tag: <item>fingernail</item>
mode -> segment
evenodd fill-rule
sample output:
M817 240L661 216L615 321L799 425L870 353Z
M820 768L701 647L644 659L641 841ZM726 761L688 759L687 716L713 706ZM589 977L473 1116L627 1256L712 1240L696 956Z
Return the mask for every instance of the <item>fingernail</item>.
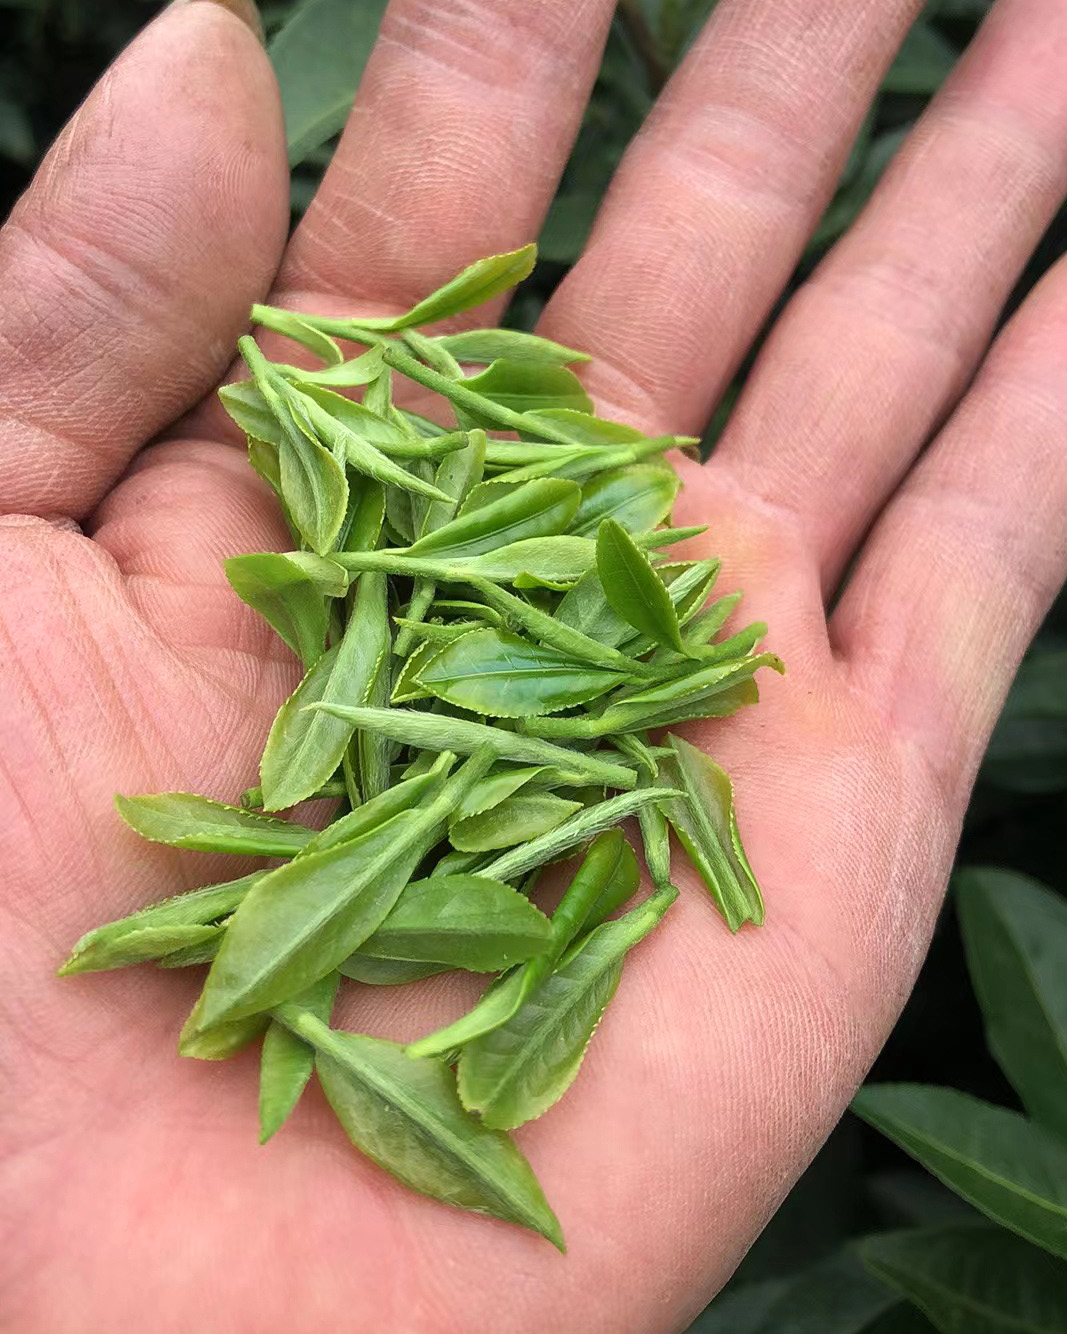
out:
M266 38L261 16L255 0L172 0L172 4L205 3L213 3L229 11L244 22L256 35L260 42L265 46Z

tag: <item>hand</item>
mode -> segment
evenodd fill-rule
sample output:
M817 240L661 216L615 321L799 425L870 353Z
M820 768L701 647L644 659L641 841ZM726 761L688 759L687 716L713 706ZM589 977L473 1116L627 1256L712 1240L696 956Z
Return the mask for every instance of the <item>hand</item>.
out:
M667 1331L680 1329L723 1281L834 1123L888 1033L924 956L979 757L1017 662L1065 572L1067 536L1067 268L1060 262L981 361L1000 307L1067 185L1067 11L1058 0L1004 0L853 229L785 309L710 464L689 467L678 521L710 523L705 551L728 557L721 587L745 589L747 616L766 618L789 675L764 681L760 708L692 731L734 774L742 830L769 904L767 927L731 937L691 877L662 929L636 951L577 1083L559 1107L519 1135L568 1233L566 1260L536 1237L414 1197L356 1154L313 1093L269 1148L255 1144L255 1056L216 1066L178 1060L174 1042L198 979L147 968L57 982L52 972L84 929L231 868L139 842L113 815L112 793L186 788L230 799L252 780L264 732L297 669L221 576L223 556L287 544L274 507L209 405L145 448L218 380L253 299L339 313L403 307L476 257L534 237L582 111L613 5L606 0L442 4L394 0L344 141L305 220L283 255L288 205L281 121L270 69L251 32L217 3L172 5L121 57L61 139L2 233L0 520L3 924L0 1288L7 1322L23 1334L129 1329L224 1331ZM725 0L625 160L585 255L547 309L543 332L595 355L587 380L602 409L652 431L698 432L787 279L917 0ZM349 998L348 1025L401 1038L428 1031L460 1005L454 982ZM827 621L826 604L852 562L845 591Z

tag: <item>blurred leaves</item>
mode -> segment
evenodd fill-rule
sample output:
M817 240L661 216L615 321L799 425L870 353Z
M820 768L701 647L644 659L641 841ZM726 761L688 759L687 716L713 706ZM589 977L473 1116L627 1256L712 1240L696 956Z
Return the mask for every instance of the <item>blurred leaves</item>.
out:
M305 0L294 6L286 22L270 40L269 55L274 66L282 96L290 166L296 166L343 128L385 8L385 0Z
M861 1246L862 1258L872 1273L892 1285L920 1307L941 1334L1062 1334L1067 1324L1067 1265L999 1229L972 1225L934 1230L917 1230L868 1238Z
M1024 793L1067 791L1067 650L1058 644L1054 647L1038 647L1030 654L1020 670L990 743L981 774L989 782L1003 788Z

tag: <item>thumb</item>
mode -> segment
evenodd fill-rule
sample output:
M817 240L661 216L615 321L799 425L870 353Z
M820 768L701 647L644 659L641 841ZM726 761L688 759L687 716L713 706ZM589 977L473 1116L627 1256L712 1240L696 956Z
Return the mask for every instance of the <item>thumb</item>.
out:
M224 369L251 304L267 290L280 258L288 222L287 172L280 102L270 65L248 18L255 15L249 0L177 0L146 28L106 73L60 136L0 235L0 342L6 354L0 365L0 510L81 517L99 501L140 445L208 391Z

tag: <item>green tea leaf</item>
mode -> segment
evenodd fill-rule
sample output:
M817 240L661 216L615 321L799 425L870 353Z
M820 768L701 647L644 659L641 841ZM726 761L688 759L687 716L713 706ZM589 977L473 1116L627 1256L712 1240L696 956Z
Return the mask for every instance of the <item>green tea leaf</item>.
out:
M272 1020L264 1036L261 1058L259 1097L260 1143L266 1143L286 1121L300 1099L314 1070L315 1057L313 1049L276 1020ZM316 983L293 1002L301 1008L305 1009L321 1022L329 1024L340 976L334 972Z
M447 781L439 794L425 807L401 813L359 837L321 851L309 852L263 877L234 913L203 990L201 1015L204 1026L249 1015L287 1001L336 968L380 926L423 857L443 835L447 817L469 787L486 775L492 756L480 751Z
M543 766L510 769L503 769L490 774L471 790L457 808L450 820L450 825L482 814L491 810L547 771Z
M473 578L489 579L522 587L546 586L563 589L579 578L595 561L595 543L588 539L567 535L520 540L473 557L460 558L443 555L412 556L408 551L381 550L374 552L335 554L338 563L351 570L380 570L388 573L411 577L422 575L444 582L466 582Z
M451 965L428 962L373 958L356 951L339 966L340 973L353 980L370 985L403 985L451 970Z
M224 562L227 578L237 595L266 619L308 667L324 651L328 619L326 597L343 597L348 587L348 573L330 560L308 553L258 553L234 557Z
M344 357L336 341L316 326L293 312L282 308L254 306L251 318L253 322L291 339L310 351L327 365L335 367L343 363Z
M654 886L658 888L671 881L671 872L669 830L667 820L660 807L649 805L641 808L638 815L645 861Z
M360 947L361 956L441 963L475 972L488 972L508 968L542 950L551 940L550 922L525 896L502 882L475 875L445 875L409 883L380 927Z
M452 1023L418 1040L406 1048L408 1054L419 1057L452 1054L466 1043L499 1027L513 1017L544 978L550 973L577 933L601 905L617 899L630 880L631 872L625 853L630 851L620 830L615 829L600 835L592 844L551 918L552 937L549 947L516 969L494 982L472 1009Z
M873 1274L919 1306L942 1334L1062 1334L1064 1323L1064 1296L1067 1280L1063 1264L1003 1230L976 1225L959 1225L935 1229L916 1229L865 1238L860 1245L860 1256Z
M342 460L355 470L382 483L416 495L432 499L447 499L438 489L411 469L394 460L358 430L354 429L322 407L318 400L326 391L321 390L304 392L287 386L287 405L306 435L322 441L327 448L331 458Z
M535 738L472 722L404 709L376 709L324 704L310 706L333 712L351 722L354 727L375 730L401 744L428 750L473 754L480 746L488 746L497 758L529 765L551 765L574 777L577 784L598 783L622 789L632 788L636 780L632 770L588 754L559 747Z
M590 855L599 850L603 861L596 869L603 878L603 886L579 924L571 925L566 914L553 914L553 924L557 931L568 931L567 944L579 929L592 930L635 895L640 883L641 875L635 852L618 828L600 835L590 849ZM646 812L657 808L649 804L638 811L639 818ZM655 889L666 889L670 881L664 880L655 885Z
M268 1015L257 1014L230 1021L209 1025L203 1024L201 1000L197 1000L179 1036L178 1051L184 1057L203 1060L225 1060L237 1054L263 1034L269 1023Z
M279 372L287 378L296 381L306 391L310 386L325 387L358 387L367 385L379 378L384 372L385 368L381 346L374 346L354 358L315 370L276 363ZM254 304L252 317L254 322L258 313L272 309Z
M680 478L669 466L638 465L600 473L582 487L582 500L569 531L576 535L595 535L601 522L606 519L613 520L629 533L641 532L653 528L668 517L681 484Z
M268 407L282 428L278 452L279 488L290 516L302 536L315 552L323 556L330 551L345 514L348 497L348 486L343 466L331 452L321 444L289 385L266 361L250 337L239 339L238 346Z
M591 415L590 411L569 406L536 408L523 413L520 430L533 436L567 443L600 447L638 443L646 438L635 428Z
M497 359L478 375L466 377L464 383L466 388L518 413L547 408L565 407L581 413L592 413L592 402L577 376L562 366L524 360Z
M431 697L430 692L420 682L419 673L432 660L439 650L441 641L431 632L437 630L449 630L453 627L425 625L414 625L413 630L417 633L425 633L426 637L405 661L402 669L397 676L388 704L395 706ZM410 627L411 623L398 618L396 623L405 628ZM470 626L456 627L457 633L469 633ZM452 636L446 634L445 643Z
M429 1197L532 1228L563 1250L561 1230L527 1162L507 1137L481 1126L462 1110L450 1070L443 1062L407 1058L399 1045L372 1037L330 1030L303 1011L285 1020L303 1038L314 1045L318 1054L317 1069L325 1094L353 1144L404 1184Z
M410 810L436 797L439 793L456 757L445 753L436 757L423 771L393 785L385 792L364 802L317 833L301 854L320 852L359 837L382 825L395 815Z
M216 956L226 929L226 921L217 924L205 929L211 934L204 934L199 940L168 952L159 958L158 967L170 969L210 964Z
M608 601L612 608L634 628L682 654L686 649L681 638L677 614L666 587L652 568L647 556L634 542L629 533L619 524L609 518L601 521L597 534L597 572Z
M670 788L658 787L623 793L592 806L586 807L548 833L506 853L489 864L484 873L498 879L510 881L561 856L638 812L645 804L666 801L678 794Z
M345 721L327 712L307 710L306 705L317 701L361 703L367 698L381 664L387 662L391 647L387 609L387 587L384 575L369 572L360 576L355 605L341 643L319 660L280 709L268 737L261 764L261 780L266 810L288 809L312 794L336 771L354 729Z
M461 851L484 852L505 849L554 829L582 806L581 802L565 799L546 792L531 792L509 797L488 811L459 820L450 826L449 838L454 848Z
M661 762L661 779L681 787L686 795L663 803L661 809L671 824L731 931L736 931L747 921L761 925L765 915L761 893L742 846L734 809L732 787L727 774L707 756L682 738L672 735L668 738L676 759Z
M581 498L581 491L574 482L555 480L541 480L510 488L499 498L431 529L408 549L408 555L463 560L492 552L511 543L565 533L575 514Z
M68 962L58 971L62 975L112 969L157 959L171 952L213 937L216 931L212 926L190 925L145 925L138 927L131 927L119 936L97 940L90 948L79 943Z
M524 631L543 647L553 649L577 662L632 676L644 677L652 673L650 668L568 625L523 599L488 581L475 579L472 585L497 616L498 621L503 620L508 628L516 627Z
M514 251L492 256L476 261L401 316L367 318L352 322L364 328L384 332L395 332L412 327L434 323L485 303L509 290L529 275L536 260L536 246L531 244Z
M502 358L515 362L526 362L558 366L591 360L588 354L568 348L536 335L509 329L492 329L470 330L442 336L436 340L455 361L466 364L488 364Z
M216 921L232 913L264 872L256 872L238 879L208 886L171 897L150 905L122 919L102 925L84 935L76 944L70 957L58 971L62 975L108 969L140 960L122 957L129 951L136 953L141 946L148 944L148 936L141 939L146 931L156 932L158 941L179 939L174 933L192 928L200 932ZM171 944L169 950L182 948L194 937L188 936L179 945ZM169 952L165 949L143 957L153 958Z
M125 822L145 839L194 850L268 856L294 856L314 837L315 831L278 818L238 808L189 793L164 793L129 797L115 796L116 809Z
M201 1001L203 1024L209 1025L254 1014L293 998L333 970L379 926L393 905L424 852L415 842L421 830L418 814L405 811L362 836L323 851L309 853L264 876L230 920L224 941L208 975Z
M1020 1115L947 1088L902 1084L884 1084L863 1087L851 1104L856 1113L896 1143L963 1198L994 1220L1059 1257L1067 1257L1067 1146Z
M969 868L956 877L956 898L971 977L984 1015L988 1046L1029 1112L1045 1128L1067 1140L1067 984L1062 963L1067 956L1067 909L1061 897L1025 876L1006 871Z
M503 1025L463 1046L458 1065L458 1089L463 1106L478 1113L485 1124L498 1129L511 1129L540 1115L561 1098L576 1076L591 1037L619 983L625 954L655 926L678 893L669 887L659 891L622 918L602 924L576 943L516 1014Z
M577 662L555 650L543 647L504 631L489 628L469 632L442 648L420 672L419 681L428 691L454 705L479 714L497 717L530 717L569 708L600 696L627 678Z
M645 731L695 719L728 716L741 707L758 702L758 690L752 678L755 671L764 666L783 672L781 660L772 653L762 653L748 658L698 667L690 674L670 680L664 685L628 694L617 701L609 700L602 712L587 718L571 717L560 719L550 717L530 718L523 725L530 735L578 740L611 736L624 731Z

